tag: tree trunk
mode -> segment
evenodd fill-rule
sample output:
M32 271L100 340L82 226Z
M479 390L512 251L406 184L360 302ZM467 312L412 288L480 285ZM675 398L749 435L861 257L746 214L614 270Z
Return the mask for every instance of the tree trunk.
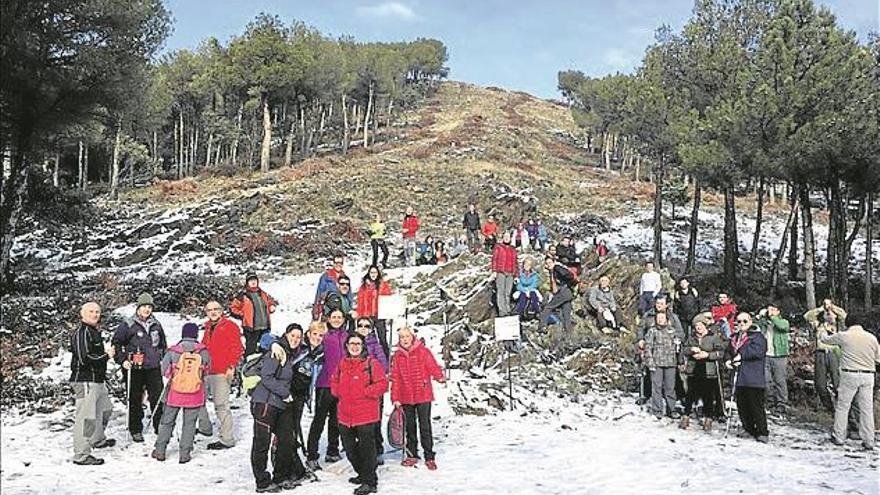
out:
M829 284L829 294L843 306L848 308L848 265L847 236L845 195L841 189L840 181L836 179L831 182L829 208L830 212L829 219L829 229L827 253L827 280Z
M206 147L206 151L205 168L210 167L212 163L211 164L214 137L213 133L209 133L208 141Z
M323 142L325 130L325 125L326 121L329 117L327 115L328 111L322 104L321 109L320 120L317 140L314 145L316 149L321 146ZM330 112L332 115L332 104L330 107Z
M361 122L360 117L360 105L356 102L353 109L353 119L355 124L355 128L353 134L355 137L359 135Z
M78 185L79 189L84 190L86 189L86 185L87 179L86 170L84 167L84 145L81 139L78 142Z
M655 172L656 177L653 220L653 258L655 266L659 269L662 267L662 211L664 163L665 157L661 157L660 165Z
M798 201L796 197L790 209L790 211L780 242L780 246L775 257L771 268L770 281L770 288L775 298L778 285L778 276L782 260L784 256L789 237L789 230L796 227L797 217Z
M873 234L874 212L874 192L867 193L867 211L866 232L865 269L864 300L865 312L871 312L872 310L873 264L872 252Z
M736 226L736 217L734 187L729 184L724 190L725 209L724 224L724 276L729 291L736 292L737 288L737 270L739 254L739 250Z
M28 180L28 165L25 160L24 150L29 148L29 139L19 137L19 145L13 155L10 165L10 173L8 177L3 173L4 179L0 189L0 230L2 234L0 238L0 287L10 287L12 280L10 273L11 250L17 230L17 226L23 207L23 202Z
M809 186L802 186L799 191L801 198L801 215L804 244L804 264L806 299L806 307L811 308L816 308L815 279L815 265L814 242L812 226L812 217L809 199Z
M267 95L262 95L263 127L263 134L260 157L260 168L261 172L265 173L269 171L270 163L270 153L272 126L270 110Z
M342 147L342 151L343 155L347 154L348 149L350 142L350 131L348 117L348 112L346 100L346 95L343 93L341 97L341 108L343 119L343 130Z
M241 131L243 110L243 102L241 102L237 113L236 126L236 130L231 147L231 162L233 166L237 166L237 157L239 145Z
M89 145L87 141L84 146L83 155L83 173L84 173L83 177L84 181L83 186L84 191L88 186L89 159Z
M286 138L285 150L284 165L286 167L290 167L292 163L292 158L293 142L295 131L296 121L292 119L290 126L288 134Z
M611 170L611 157L613 150L613 137L611 133L605 133L604 136L604 152L603 150L605 169L607 170Z
M179 115L179 132L180 136L178 141L179 145L178 156L178 180L184 177L186 172L185 145L185 126L183 112L181 111Z
M762 176L758 181L757 200L756 221L749 264L749 271L750 275L753 275L756 267L756 262L759 252L758 252L763 215L763 207L765 188L765 181Z
M698 233L699 214L701 198L701 185L698 181L694 181L694 191L693 206L690 221L688 249L685 272L689 274L694 272L695 267L695 258Z
M798 280L800 265L798 261L800 215L803 205L801 207L793 209L794 218L792 225L789 243L788 262L788 280ZM795 205L799 200L800 193L792 185L790 194L786 194L788 200L791 205ZM787 186L786 191L790 190Z
M60 185L60 152L56 146L56 149L53 162L54 162L53 171L53 186L57 189Z
M368 100L366 109L364 114L363 123L363 145L365 149L368 147L368 135L369 127L368 125L373 103L373 83L371 82L369 86Z
M192 143L191 150L190 171L192 175L197 168L198 164L199 156L199 150L200 130L197 126L194 130L194 137Z
M121 136L122 118L120 117L117 122L117 127L112 154L110 185L111 196L115 199L118 194L119 168L121 140Z
M307 156L306 149L306 129L305 114L304 107L300 104L299 111L300 140L299 148L300 154L303 157Z
M636 155L635 174L635 181L638 182L640 181L641 163L641 155L637 156Z

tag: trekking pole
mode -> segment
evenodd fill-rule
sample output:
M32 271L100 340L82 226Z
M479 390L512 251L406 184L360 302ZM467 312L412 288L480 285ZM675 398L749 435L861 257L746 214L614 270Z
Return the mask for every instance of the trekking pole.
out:
M738 376L738 369L735 369L731 389L731 399L728 405L727 412L727 420L725 429L725 433L724 437L727 438L731 424L732 419L732 415L733 397L735 393L736 383Z
M130 368L127 370L123 369L126 375L126 398L127 418L127 422L130 426L131 420L131 406L130 402L131 396L131 374L132 369ZM131 363L130 359L128 363Z

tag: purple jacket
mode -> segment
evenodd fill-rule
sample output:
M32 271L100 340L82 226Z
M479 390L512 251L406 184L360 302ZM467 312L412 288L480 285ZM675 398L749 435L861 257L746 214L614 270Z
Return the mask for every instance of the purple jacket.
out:
M386 374L389 372L389 365L388 360L376 334L372 333L365 338L365 343L368 353L368 355L376 359L381 365Z
M324 364L319 375L315 386L318 388L330 388L330 379L340 362L345 356L345 342L348 335L347 331L343 329L330 330L326 335L323 342L324 350Z

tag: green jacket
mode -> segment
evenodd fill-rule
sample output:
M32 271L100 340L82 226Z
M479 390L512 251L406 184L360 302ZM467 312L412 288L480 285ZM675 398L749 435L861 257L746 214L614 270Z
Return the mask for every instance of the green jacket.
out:
M762 316L757 319L757 325L762 331L768 343L767 352L766 356L775 357L787 357L790 353L790 343L789 339L790 325L788 321L780 316L770 317L764 317Z
M375 239L380 240L385 238L386 234L386 227L384 222L375 221L369 224L368 228L370 232L370 239Z
M846 329L845 322L847 315L846 311L837 306L832 306L831 311L836 315L836 326L824 321L824 318L820 320L820 315L824 314L825 308L821 307L813 309L804 314L804 318L814 329L816 333L816 351L834 351L839 353L839 347L821 343L821 339L826 336L832 335L838 332Z
M698 347L703 351L707 352L709 356L705 359L706 373L706 378L716 378L718 370L718 363L722 358L726 345L718 335L710 332L699 339L695 333L692 333L682 347L680 359L685 365L684 373L689 376L693 375L698 361L694 359L690 351L691 347Z

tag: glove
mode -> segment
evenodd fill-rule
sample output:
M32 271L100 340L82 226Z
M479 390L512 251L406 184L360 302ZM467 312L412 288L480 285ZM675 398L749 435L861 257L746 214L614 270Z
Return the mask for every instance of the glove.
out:
M732 362L729 360L724 363L725 366L728 370L732 370L733 368Z
M288 395L288 397L284 399L284 402L289 403L293 401L293 397L290 395Z
M737 354L733 359L733 366L737 367L740 366L742 358L741 359L741 355Z

